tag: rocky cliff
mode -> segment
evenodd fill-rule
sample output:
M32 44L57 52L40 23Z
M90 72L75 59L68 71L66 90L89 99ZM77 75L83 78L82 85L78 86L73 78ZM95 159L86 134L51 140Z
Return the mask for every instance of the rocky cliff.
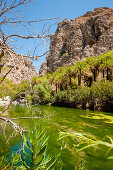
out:
M18 83L23 80L30 79L35 76L37 75L37 74L34 67L32 63L32 61L31 61L26 57L22 55L20 55L16 53L12 50L9 52L10 51L5 51L5 56L3 60L5 61L3 61L5 64L3 68L3 72L2 70L1 75L2 77L2 74L6 74L12 67L12 69L9 73L6 78L10 79L14 82L12 83Z
M46 60L42 65L39 72L40 76L42 76L47 72L52 72L56 70L57 68L68 64L72 65L76 62L87 57L92 56L96 56L108 50L113 50L113 9L104 7L102 8L95 8L94 11L90 11L78 18L69 21L67 18L64 20L58 23L58 27L55 33L56 34L51 35L50 42L50 48L49 53L46 58Z

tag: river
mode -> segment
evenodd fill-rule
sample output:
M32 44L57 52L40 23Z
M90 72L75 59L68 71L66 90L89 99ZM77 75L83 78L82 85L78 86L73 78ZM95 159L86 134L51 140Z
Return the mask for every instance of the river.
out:
M61 147L62 141L58 141L59 136L59 132L66 132L70 134L76 134L74 133L85 134L90 135L94 137L98 140L102 140L105 141L110 142L109 137L113 139L113 119L112 115L113 113L108 113L96 111L82 110L73 108L69 108L50 106L35 106L31 109L24 106L16 105L18 106L11 106L8 113L7 112L4 116L11 118L16 117L40 116L44 116L46 117L39 120L35 119L23 119L15 120L16 123L22 127L27 129L28 128L32 128L33 123L34 124L41 123L43 128L46 129L47 132L49 136L49 147L48 149L51 154L55 155L59 153L60 152L61 153L62 167L63 170L73 170L75 169L75 165L77 165L82 161L83 166L85 170L109 170L113 169L113 161L105 158L113 155L113 151L111 150L107 154L108 148L104 146L95 148L95 147L84 150L80 152L77 152L76 148L73 146L75 138L71 138L69 137L66 142L66 147L61 151ZM9 138L13 131L13 129L10 124L7 124L5 129L4 130L5 125L1 126L0 127L0 148L1 152L4 152L4 154L8 152L12 152L16 151L20 148L21 144L21 138L18 134L14 137ZM8 140L9 140L9 144L6 144L6 140ZM5 132L6 139L5 138L3 132ZM1 124L3 122L1 121L0 121Z

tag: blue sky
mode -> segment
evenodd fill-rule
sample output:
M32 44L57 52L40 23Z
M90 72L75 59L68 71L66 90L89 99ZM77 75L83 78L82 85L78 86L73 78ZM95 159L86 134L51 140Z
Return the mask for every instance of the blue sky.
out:
M38 3L37 4L29 6L28 8L23 8L23 15L28 18L31 19L41 19L46 18L44 19L51 18L60 17L61 20L66 19L64 18L73 19L80 16L84 14L88 11L92 11L95 9L93 8L104 7L108 7L113 8L113 0L36 0L34 1ZM24 53L27 49L32 50L33 46L33 45L31 41L25 41L25 42L22 40L18 42L18 45L20 45L24 48L16 51L22 54L24 54ZM33 63L37 71L38 71L41 64L45 59L46 56L42 56L38 61L36 61ZM57 25L58 24L54 25L52 29L51 28L51 33L54 33L57 27ZM44 49L44 47L43 46L39 46L39 55ZM41 30L42 26L41 24L36 25L37 29ZM48 21L48 25L54 23Z

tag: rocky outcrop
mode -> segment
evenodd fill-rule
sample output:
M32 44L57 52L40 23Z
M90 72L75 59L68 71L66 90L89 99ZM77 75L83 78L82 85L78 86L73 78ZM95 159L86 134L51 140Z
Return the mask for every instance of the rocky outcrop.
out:
M11 67L13 67L11 71L9 73L6 78L10 79L14 82L12 83L20 83L20 81L28 79L30 79L35 76L37 76L37 74L35 70L35 68L32 63L32 61L31 61L26 57L22 55L17 54L12 50L11 49L9 53L9 51L5 51L5 56L3 60L4 60L5 64L3 68L3 72L2 70L1 75L2 77L2 74L6 74Z
M50 48L48 56L46 57L46 61L42 65L39 72L40 76L43 76L46 72L50 72L50 73L54 71L59 67L69 64L72 65L76 62L87 57L92 56L96 56L108 50L113 50L113 9L104 7L102 8L95 8L94 11L90 11L88 12L84 15L78 18L71 20L66 19L58 23L58 27L55 33L56 34L51 35L50 42Z
M45 60L42 64L40 69L39 72L39 76L41 73L41 76L44 76L47 72L47 60Z

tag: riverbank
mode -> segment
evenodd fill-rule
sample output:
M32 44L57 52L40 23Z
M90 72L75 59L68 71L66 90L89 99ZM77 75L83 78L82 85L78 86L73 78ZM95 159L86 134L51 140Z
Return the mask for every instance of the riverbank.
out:
M113 112L113 52L109 51L97 57L88 57L84 60L77 62L74 66L66 65L68 66L58 68L55 72L51 73L47 73L44 77L33 77L30 81L28 80L23 81L18 84L14 84L10 80L6 79L4 80L0 86L0 98L7 97L5 96L10 96L11 100L15 98L15 103L21 103L25 104L26 103L35 105L40 104L47 104L52 103L52 106L53 105L78 108L82 109L99 110L110 112ZM1 101L1 103L5 104L8 102Z
M49 82L47 84L47 79L45 82L44 80L42 84L41 81L39 84L35 85L33 90L34 90L32 94L29 94L29 93L21 98L21 96L16 99L11 103L15 105L18 104L26 104L26 102L33 105L37 105L40 104L58 106L69 107L73 108L82 109L96 110L100 111L113 112L113 82L105 81L107 82L96 82L90 87L85 86L73 87L68 87L68 89L66 90L58 90L57 92L53 91L52 90L50 85ZM4 97L6 98L1 98L0 101L0 105L4 106L5 105L9 105L11 100L9 96Z
M59 91L56 93L55 94L52 101L52 105L68 107L72 107L82 109L98 110L101 111L113 112L113 82L97 82L99 83L95 83L90 87L82 86L76 89L70 89L63 91Z

